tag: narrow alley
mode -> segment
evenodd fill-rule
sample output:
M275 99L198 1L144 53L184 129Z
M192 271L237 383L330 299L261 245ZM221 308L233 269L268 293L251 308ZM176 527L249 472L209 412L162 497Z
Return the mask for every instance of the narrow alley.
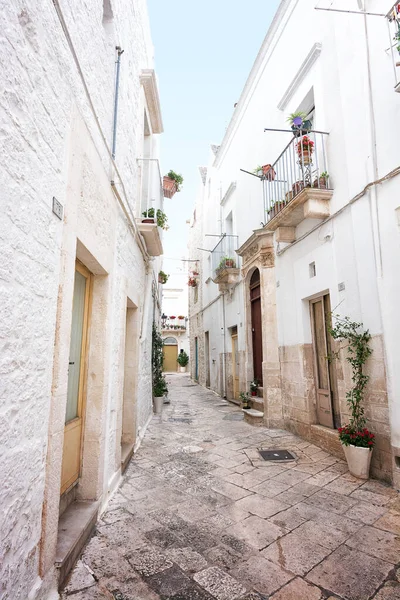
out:
M374 480L364 482L351 476L344 462L286 431L252 427L243 421L243 411L190 381L187 375L168 375L170 404L165 406L161 416L154 416L140 448L127 469L122 485L115 493L65 587L62 598L73 600L96 600L102 598L121 600L235 600L316 600L341 598L347 600L394 600L400 598L399 570L395 568L400 559L399 496L392 488ZM294 453L296 459L285 463L263 461L258 449L284 449Z

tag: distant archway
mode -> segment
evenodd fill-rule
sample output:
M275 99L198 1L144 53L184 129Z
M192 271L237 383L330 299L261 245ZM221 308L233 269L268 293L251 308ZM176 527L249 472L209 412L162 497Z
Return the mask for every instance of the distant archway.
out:
M253 273L250 280L250 292L251 314L252 341L253 351L253 364L254 378L258 380L259 384L262 385L263 381L262 365L263 361L262 336L262 324L261 301L261 293L260 272L257 268Z

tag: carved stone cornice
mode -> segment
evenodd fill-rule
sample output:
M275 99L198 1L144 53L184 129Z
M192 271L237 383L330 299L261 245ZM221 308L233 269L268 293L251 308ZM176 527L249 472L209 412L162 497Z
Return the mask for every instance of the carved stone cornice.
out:
M264 229L259 230L255 230L248 240L236 251L238 255L242 257L243 262L242 269L242 276L245 278L250 268L257 267L274 267L275 257L273 242L273 235Z

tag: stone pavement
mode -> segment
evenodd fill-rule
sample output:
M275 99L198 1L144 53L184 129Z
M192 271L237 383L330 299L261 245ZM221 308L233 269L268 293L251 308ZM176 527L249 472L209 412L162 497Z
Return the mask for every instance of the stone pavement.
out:
M374 480L363 483L350 475L345 464L317 447L285 431L254 428L244 422L239 409L191 382L187 375L170 375L170 406L164 406L163 417L154 417L140 449L129 465L123 482L98 524L96 533L84 551L62 595L69 600L113 599L118 600L316 600L341 598L348 600L400 600L400 499L394 490ZM262 461L257 448L290 449L299 457L294 462L276 464Z

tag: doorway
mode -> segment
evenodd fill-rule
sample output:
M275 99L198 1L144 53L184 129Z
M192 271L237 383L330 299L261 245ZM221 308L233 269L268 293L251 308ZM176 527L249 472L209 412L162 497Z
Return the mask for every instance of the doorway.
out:
M310 301L311 322L313 342L314 366L314 374L316 391L317 411L317 420L319 424L331 428L336 428L340 427L340 413L339 400L337 388L337 381L333 357L332 346L332 340L329 330L331 323L331 314L330 295L326 294Z
M137 406L136 402L137 388L137 349L138 337L137 314L137 309L128 298L126 313L125 344L124 373L123 397L122 416L121 439L121 467L123 471L126 468L133 453L133 449L136 441L136 424Z
M238 342L238 338L237 327L232 328L232 333L231 337L232 341L232 360L233 382L233 399L239 400L239 359Z
M206 377L206 388L210 388L211 383L210 382L210 354L209 335L209 331L205 332L205 355Z
M176 339L172 337L169 337L164 340L163 345L163 372L177 372L178 344Z
M252 275L250 282L251 321L252 335L253 359L253 365L254 377L258 382L261 387L263 382L262 365L263 360L262 339L262 326L261 303L261 294L260 273L257 268Z
M76 484L81 474L83 429L86 400L86 380L88 335L91 288L91 273L77 260L75 268L75 276L73 298L71 330L69 358L67 397L64 436L61 483L61 496Z

